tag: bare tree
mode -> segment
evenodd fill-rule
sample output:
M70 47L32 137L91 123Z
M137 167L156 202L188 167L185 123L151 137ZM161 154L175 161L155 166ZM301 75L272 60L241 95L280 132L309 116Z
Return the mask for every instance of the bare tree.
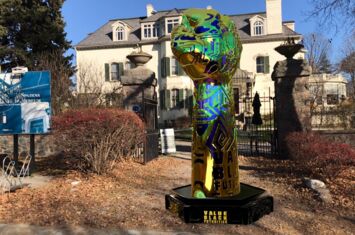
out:
M354 27L353 26L355 22L355 1L351 0L309 0L313 4L313 8L309 12L309 18L317 18L320 24L321 25L327 27L335 27L336 31L344 25L348 24L349 27L344 27L348 30L354 31Z
M67 61L62 57L63 51L57 50L50 53L44 53L40 54L35 62L35 70L49 70L51 74L51 103L53 115L55 115L63 111L68 103L72 98L72 94L69 88L73 85L70 79L70 75L72 74L72 69L68 68Z
M355 100L355 41L354 43L355 37L355 31L354 34L344 43L343 56L339 64L339 70L345 73L349 76L350 84L349 95L352 96L353 100Z
M322 76L312 75L309 82L309 90L311 94L310 107L311 116L312 120L312 124L318 125L322 125L323 121L324 104L324 100L323 100L325 93L323 80L322 82Z
M110 105L108 103L109 99L116 96L120 96L122 89L120 82L116 81L112 81L107 84L104 79L104 72L94 63L87 62L79 64L78 68L77 77L77 93L73 103L72 104L73 108L80 107L104 107Z
M309 64L312 68L313 73L328 73L332 72L332 66L329 59L329 55L331 48L331 41L325 38L323 35L315 33L311 33L311 34L306 35L303 40L304 45L307 50L306 59L307 59Z

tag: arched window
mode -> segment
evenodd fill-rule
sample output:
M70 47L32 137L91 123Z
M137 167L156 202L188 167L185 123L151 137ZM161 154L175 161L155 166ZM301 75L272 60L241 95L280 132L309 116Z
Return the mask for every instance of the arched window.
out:
M254 34L255 36L260 35L264 35L264 26L263 22L260 21L256 21L254 24Z
M118 26L116 29L116 40L118 41L125 40L125 30L123 26Z

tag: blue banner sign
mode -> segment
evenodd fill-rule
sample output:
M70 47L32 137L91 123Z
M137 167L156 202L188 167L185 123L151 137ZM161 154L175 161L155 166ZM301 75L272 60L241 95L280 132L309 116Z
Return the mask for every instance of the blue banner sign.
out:
M50 100L51 100L50 85L50 73L47 71L40 71L38 72L27 72L22 75L17 77L5 76L6 75L0 76L0 134L44 134L50 132L51 105Z

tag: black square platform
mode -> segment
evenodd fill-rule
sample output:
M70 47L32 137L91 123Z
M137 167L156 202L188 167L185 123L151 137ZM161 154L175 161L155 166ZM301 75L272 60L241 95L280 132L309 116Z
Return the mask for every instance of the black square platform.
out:
M256 221L263 216L272 212L273 210L273 197L266 193L266 191L260 188L241 183L240 185L241 189L240 194L232 197L216 198L210 197L203 199L199 199L191 197L191 184L173 189L171 194L166 195L165 198L166 209L181 217L186 223L197 223L220 224L250 224Z

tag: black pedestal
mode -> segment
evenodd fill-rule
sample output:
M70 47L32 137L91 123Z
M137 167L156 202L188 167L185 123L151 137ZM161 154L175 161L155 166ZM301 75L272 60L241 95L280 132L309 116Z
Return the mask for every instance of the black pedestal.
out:
M183 186L172 190L172 193L165 196L166 209L181 217L186 223L197 223L220 224L249 224L254 222L263 216L273 211L273 197L267 194L265 190L245 184L241 183L241 192L237 196L221 198L213 198L199 199L191 197L191 185Z

